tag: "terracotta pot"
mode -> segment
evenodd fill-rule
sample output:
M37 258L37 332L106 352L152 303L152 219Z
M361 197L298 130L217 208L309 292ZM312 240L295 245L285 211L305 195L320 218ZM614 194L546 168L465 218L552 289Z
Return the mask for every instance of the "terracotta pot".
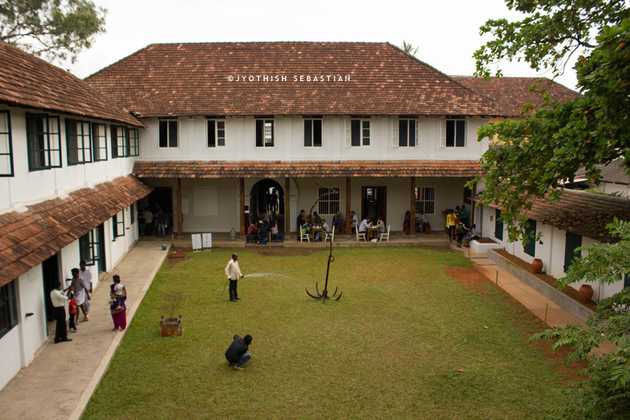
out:
M587 303L591 301L594 293L593 289L590 285L586 284L580 285L579 292L581 300L583 303Z
M534 273L540 273L542 272L543 264L542 260L538 258L534 258L530 265L531 272Z

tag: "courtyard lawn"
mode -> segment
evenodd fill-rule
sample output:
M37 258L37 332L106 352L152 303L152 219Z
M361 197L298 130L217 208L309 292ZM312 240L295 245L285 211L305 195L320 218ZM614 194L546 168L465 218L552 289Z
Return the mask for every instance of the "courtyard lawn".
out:
M186 261L163 265L86 411L84 418L169 419L239 417L245 418L540 418L564 402L561 391L572 382L541 349L527 342L528 334L543 328L531 315L490 283L467 284L447 275L448 267L471 267L462 255L451 251L414 248L335 249L336 261L332 264L331 285L344 291L342 301L322 304L305 296L304 287L312 288L315 280L323 280L327 252L295 249L245 250L239 253L243 273L275 273L243 280L239 284L240 303L228 303L223 270L231 252L221 250L192 254ZM223 354L233 334L252 334L252 362L241 372L228 368ZM184 336L175 338L159 337L159 318L180 295L181 303L174 313L183 316Z

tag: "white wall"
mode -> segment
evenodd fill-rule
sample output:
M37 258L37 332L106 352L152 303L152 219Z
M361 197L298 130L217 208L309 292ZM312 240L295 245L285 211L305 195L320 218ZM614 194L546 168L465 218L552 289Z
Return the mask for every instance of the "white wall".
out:
M0 339L0 355L2 355L2 363L0 366L0 390L18 373L21 367L20 350L19 326L16 326Z
M22 206L65 195L75 190L111 180L117 177L127 175L132 172L134 157L112 159L110 132L109 125L107 131L108 160L104 161L68 166L67 161L67 156L65 126L65 114L49 114L60 116L60 130L62 167L29 172L26 133L26 121L25 116L28 111L20 108L8 107L0 104L0 109L9 109L11 119L14 172L14 177L0 177L0 213L14 209L20 209ZM110 125L102 121L86 119L92 121ZM40 112L34 109L29 112ZM74 119L78 117L68 117Z
M535 257L543 260L543 268L544 272L558 279L566 275L564 268L566 232L553 226L537 222L537 233L540 234L540 240L536 242ZM535 258L525 253L521 242L512 242L508 240L507 228L504 224L504 239L501 241L494 236L494 221L495 209L488 207L484 207L482 212L483 226L482 236L491 238L501 243L508 252L529 263ZM623 278L620 281L613 284L596 284L588 283L594 288L594 295L593 299L596 301L609 297L617 293L623 289ZM582 247L597 243L597 240L587 237L582 237ZM574 282L570 285L577 290L585 282ZM478 206L478 214L481 213ZM583 251L584 256L587 251Z
M488 141L478 142L476 137L478 128L488 120L476 118L468 118L466 142L466 147L444 148L446 119L430 118L418 118L418 142L416 147L398 147L398 119L391 117L371 117L371 131L370 146L353 147L348 143L350 117L325 116L323 120L322 147L304 147L304 137L303 118L298 116L283 116L274 118L274 147L255 147L255 117L229 117L225 119L226 131L226 146L207 148L207 119L199 117L187 117L179 118L179 136L177 148L159 148L158 143L159 126L157 118L143 120L146 129L140 132L141 160L358 160L417 160L428 159L451 160L478 160L488 147Z

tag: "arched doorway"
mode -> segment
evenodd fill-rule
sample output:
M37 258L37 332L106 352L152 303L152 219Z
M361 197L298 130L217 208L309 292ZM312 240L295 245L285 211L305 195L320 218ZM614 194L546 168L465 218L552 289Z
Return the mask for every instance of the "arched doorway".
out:
M248 223L268 217L278 222L278 228L280 232L285 232L284 209L284 191L279 183L271 179L264 179L255 183L252 187L250 194L250 219Z

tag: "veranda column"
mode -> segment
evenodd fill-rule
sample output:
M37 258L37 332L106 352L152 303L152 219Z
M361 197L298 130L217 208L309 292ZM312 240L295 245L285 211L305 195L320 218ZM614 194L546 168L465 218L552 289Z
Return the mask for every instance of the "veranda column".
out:
M240 217L239 221L240 229L240 234L241 236L245 235L246 231L245 208L245 199L244 178L240 176L239 181L239 205Z
M410 221L409 234L416 234L416 222L415 199L415 177L411 177L410 180Z
M284 223L285 237L290 233L291 216L290 207L290 178L286 176L285 180L284 203Z
M352 221L351 208L352 210L351 203L351 177L346 177L346 184L345 188L346 196L345 202L346 206L345 210L346 218L345 223L345 227L346 233L352 234Z
M182 200L182 182L181 178L177 178L176 186L175 205L175 234L183 234L183 223Z

